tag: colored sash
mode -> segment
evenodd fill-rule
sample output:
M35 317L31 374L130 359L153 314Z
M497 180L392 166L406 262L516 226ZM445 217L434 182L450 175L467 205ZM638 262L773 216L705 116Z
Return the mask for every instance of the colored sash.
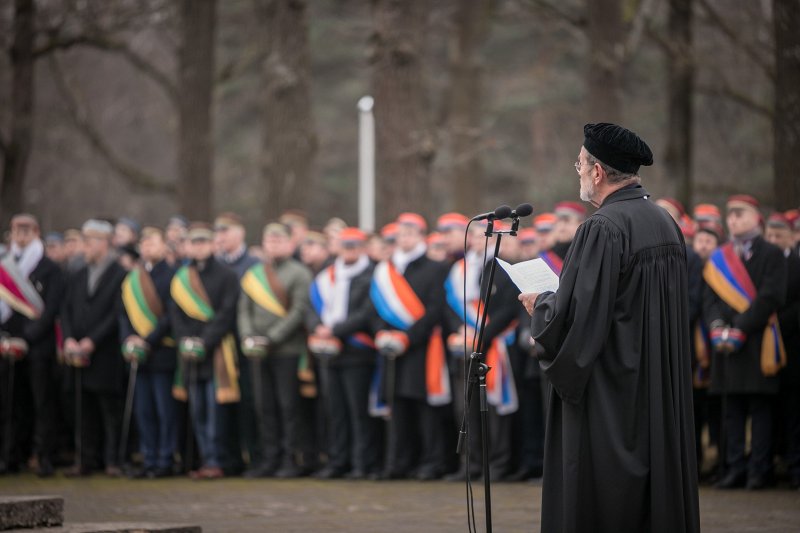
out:
M540 252L540 258L544 260L546 264L550 267L553 272L560 276L563 266L563 259L554 252L550 250Z
M379 316L393 328L405 332L425 314L425 307L403 275L399 273L390 261L382 261L375 269L370 292L371 298ZM426 352L426 387L428 404L434 406L448 404L451 400L450 380L447 368L444 345L440 328L435 326L429 339Z
M754 283L747 272L744 264L735 252L732 243L727 243L716 250L706 263L703 274L706 282L723 301L738 313L743 313L748 309L755 298L757 293ZM774 312L769 319L763 335L761 351L761 371L766 376L774 376L786 363L786 354L779 327L777 316Z
M32 320L37 319L44 312L44 302L36 289L30 281L19 269L10 252L0 262L0 301L4 302L13 310Z
M506 415L518 410L518 398L507 346L512 345L516 339L515 331L517 323L515 320L506 330L492 341L486 353L486 364L493 370L487 374L487 399L490 404L494 405L499 415ZM468 302L466 308L466 316L464 312L464 261L462 260L454 264L445 283L445 288L448 304L459 317L463 323L474 329L478 329L478 318L480 314L481 303L479 299ZM491 319L487 316L487 323Z
M163 305L150 275L143 267L137 266L126 276L122 286L122 297L125 310L134 330L139 337L146 338L155 330L158 321L165 313ZM165 337L164 344L174 346L174 340Z
M331 265L319 273L315 277L310 286L310 300L313 308L318 316L322 317L326 306L332 305L335 282L335 266ZM358 332L348 337L345 341L350 345L359 348L368 348L375 349L374 341L370 335L364 332Z
M177 272L171 281L171 296L180 309L189 317L202 322L208 322L214 318L214 312L210 300L203 286L197 271L193 266L183 266ZM238 370L236 366L236 342L233 334L226 334L213 354L214 382L216 399L218 403L234 403L240 400L240 392L238 382ZM178 365L173 388L173 395L176 399L185 400L187 396L182 373L182 365Z
M248 270L242 278L241 285L244 292L257 304L265 310L279 317L285 317L287 313L288 299L286 295L285 289L280 282L271 265L265 264L256 264Z
M699 319L694 329L694 341L696 365L693 380L695 388L707 388L710 383L710 377L711 345L708 331L703 321Z

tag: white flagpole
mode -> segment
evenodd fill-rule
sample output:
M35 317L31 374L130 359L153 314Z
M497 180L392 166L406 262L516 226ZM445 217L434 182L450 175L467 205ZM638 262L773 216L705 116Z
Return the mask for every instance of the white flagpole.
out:
M357 106L359 111L359 190L358 194L359 204L359 227L366 232L371 232L375 230L375 125L373 112L374 100L371 96L363 96L358 102Z

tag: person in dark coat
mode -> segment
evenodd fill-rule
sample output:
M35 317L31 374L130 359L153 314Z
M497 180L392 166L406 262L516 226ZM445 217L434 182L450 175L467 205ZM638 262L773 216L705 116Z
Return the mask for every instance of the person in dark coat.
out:
M37 474L43 478L53 475L53 456L55 452L57 399L56 318L60 307L64 289L63 274L59 266L45 255L38 222L32 215L20 214L11 218L11 244L8 259L13 261L21 276L27 278L28 288L36 292L43 306L34 314L27 313L25 309L14 307L0 298L0 334L22 343L26 347L21 360L13 361L6 356L0 362L0 377L3 384L8 383L6 376L11 364L15 365L15 388L30 390L32 402L21 401L26 396L17 391L12 425L19 429L25 428L24 418L29 418L33 423L34 452L38 463ZM11 442L5 442L3 450L13 451L10 464L0 465L0 469L16 470L27 458L18 446L8 447ZM7 387L1 387L2 405L9 401ZM17 442L13 431L3 437ZM6 428L6 421L4 417L0 426ZM1 416L7 416L4 408Z
M62 323L65 353L69 355L74 367L71 374L76 384L80 381L80 392L82 396L82 458L68 474L84 476L100 465L104 465L106 474L113 477L121 474L118 463L118 445L120 436L124 375L124 361L121 355L118 331L118 317L121 311L120 288L126 272L118 263L110 248L113 228L107 221L91 219L84 224L82 230L84 240L86 265L70 277L68 282L62 310ZM101 441L103 445L102 457L98 456L98 446Z
M161 229L146 226L142 231L140 240L141 262L126 278L122 290L124 311L120 318L120 336L123 341L123 354L130 364L138 365L134 399L134 410L143 462L142 468L131 475L136 478L160 478L172 475L178 421L175 401L171 394L176 366L176 351L169 320L168 309L170 305L170 284L175 271L165 260L166 246Z
M386 397L391 406L387 459L383 475L387 478L401 478L413 476L420 480L439 479L446 471L445 447L447 426L443 424L451 401L450 380L440 328L445 302L444 282L447 275L447 265L426 258L425 233L427 224L419 214L403 213L398 218L397 246L390 260L382 262L376 267L372 282L371 297L378 314L376 325L376 344L380 352L394 361L387 361Z
M361 479L377 473L381 459L378 420L370 416L369 406L370 387L374 377L377 353L373 343L372 320L375 312L369 297L373 266L365 252L366 234L357 228L345 228L340 234L340 252L333 264L316 275L310 290L311 305L306 322L309 334L309 347L321 362L320 371L323 403L328 421L328 463L313 476L322 479L340 478Z
M219 263L213 256L213 232L209 224L195 222L190 227L188 234L189 244L187 248L191 261L178 270L172 280L170 293L172 301L169 314L180 357L180 375L184 385L172 389L177 398L188 400L195 434L202 458L202 468L189 472L192 479L216 479L224 477L221 438L217 417L222 416L219 405L239 402L240 398L237 363L238 353L235 336L236 308L239 296L239 284L235 272Z
M639 166L652 164L652 151L636 134L615 124L586 124L584 144L575 165L580 177L581 198L599 209L581 225L564 261L558 292L519 295L531 317L531 335L542 348L540 366L551 382L548 405L542 502L542 530L547 532L700 531L693 427L686 254L681 232L669 215L650 201L648 192L640 185Z
M786 294L787 266L782 250L764 240L761 234L761 216L756 199L748 195L735 195L728 200L726 219L731 241L714 252L704 268L704 278L707 285L704 296L704 318L710 329L711 342L715 349L711 368L712 372L710 394L727 394L727 406L724 419L726 475L716 484L720 488L734 488L746 485L750 489L761 489L772 483L772 404L779 390L778 368L774 356L769 356L765 349L781 346L777 354L783 350L776 319L772 328L774 314L783 305ZM745 433L748 414L752 419L751 450L749 460L745 452ZM764 345L764 334L773 337Z
M779 375L779 394L776 424L778 431L774 432L783 437L783 457L788 471L790 487L794 489L800 488L800 257L792 250L794 243L790 221L782 214L778 213L769 218L765 235L766 240L783 250L787 266L787 291L785 303L777 312L787 357L786 367L782 369Z

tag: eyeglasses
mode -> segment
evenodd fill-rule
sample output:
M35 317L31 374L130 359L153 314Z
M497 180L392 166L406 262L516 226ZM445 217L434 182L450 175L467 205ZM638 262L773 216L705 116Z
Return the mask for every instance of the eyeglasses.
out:
M582 162L579 160L574 163L574 166L579 175L580 174L582 166Z

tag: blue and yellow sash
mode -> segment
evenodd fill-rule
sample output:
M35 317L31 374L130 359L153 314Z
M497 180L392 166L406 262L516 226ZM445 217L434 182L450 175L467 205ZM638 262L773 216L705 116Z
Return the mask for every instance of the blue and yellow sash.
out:
M746 269L744 264L736 253L731 243L727 243L716 250L706 263L703 274L706 282L723 301L738 313L742 313L748 309L757 295L757 291ZM777 316L774 312L769 319L763 335L761 354L761 371L766 376L774 376L786 363L786 354L779 327Z
M413 324L425 315L425 307L403 275L399 273L390 261L382 261L375 269L370 292L371 298L379 316L395 329L407 332ZM440 328L435 326L429 339L426 354L426 379L427 401L429 405L435 406L448 404L452 400L444 346Z
M509 356L508 347L516 341L515 331L517 323L515 320L505 331L493 340L486 353L486 364L493 369L487 375L487 399L491 405L495 406L498 414L505 415L518 411L518 399L515 382ZM465 263L463 259L453 265L445 284L447 302L463 323L474 329L478 329L478 319L480 315L481 303L480 299L474 299L468 302L466 308L466 316L464 312L464 275ZM487 316L487 323L491 319ZM473 345L472 350L477 349Z
M208 322L213 319L215 314L198 274L197 270L192 266L183 266L176 273L172 280L170 288L171 296L180 309L189 317L202 322ZM240 401L240 391L238 383L238 370L236 364L236 342L233 334L226 334L215 352L213 361L214 373L215 396L218 403L234 403ZM187 398L187 394L182 373L182 365L178 365L173 386L173 396L182 401Z

